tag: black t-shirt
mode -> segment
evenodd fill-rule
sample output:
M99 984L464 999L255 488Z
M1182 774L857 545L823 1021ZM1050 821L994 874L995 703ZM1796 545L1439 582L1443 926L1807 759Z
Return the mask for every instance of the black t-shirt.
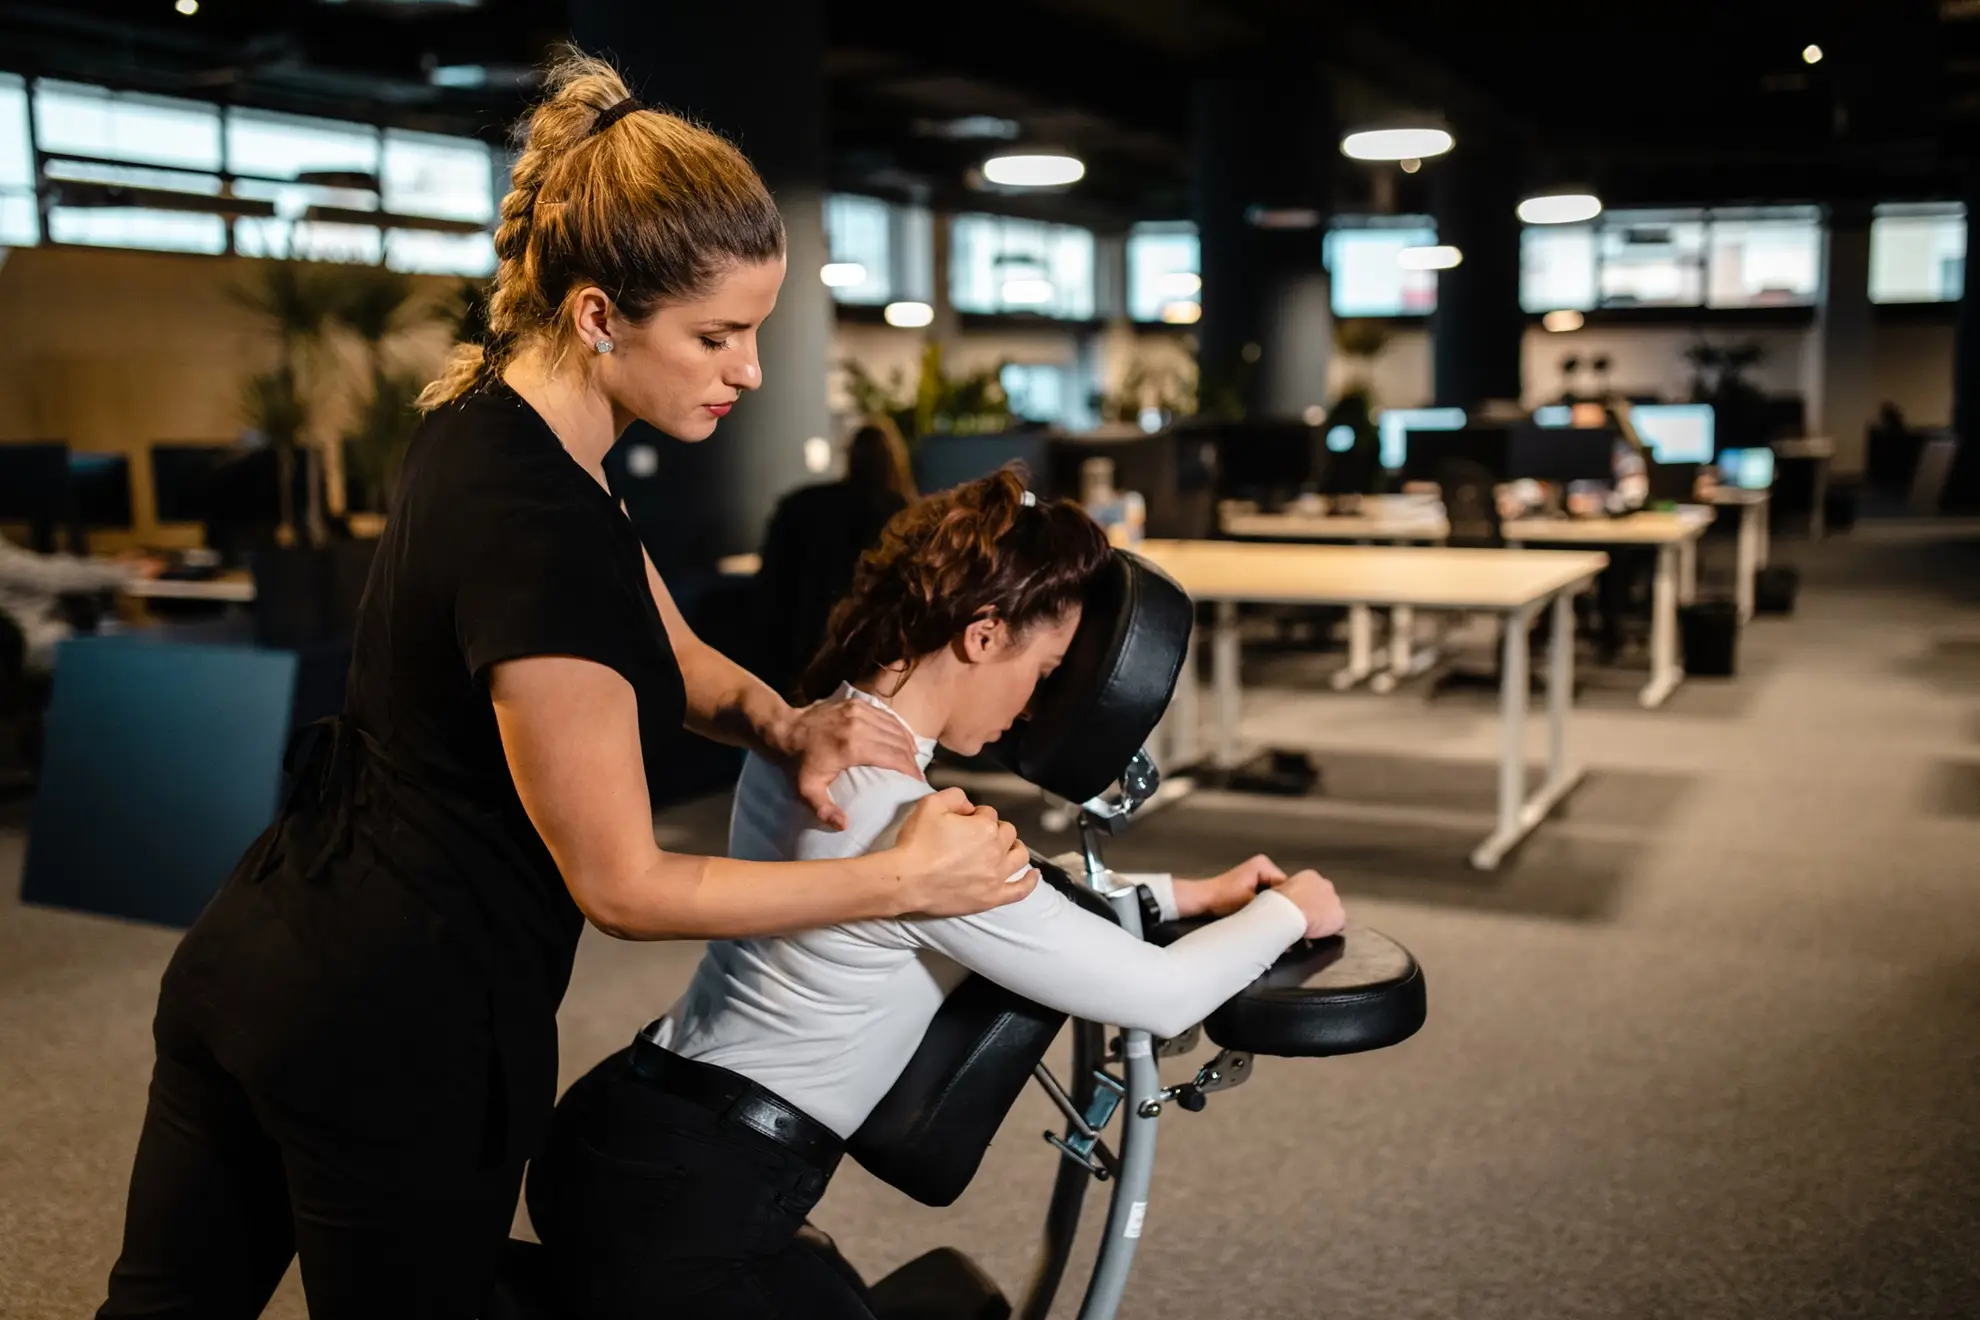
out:
M391 871L448 916L455 937L476 946L494 975L531 1007L553 1011L565 988L582 920L553 859L522 808L502 747L488 689L490 670L501 661L548 654L597 661L622 675L636 691L642 755L654 765L682 738L685 701L681 676L648 584L640 541L615 499L574 461L539 415L500 380L490 380L426 420L410 446L398 505L382 538L360 610L346 708L347 719L362 733L379 791L364 794L352 810L371 842L372 864Z

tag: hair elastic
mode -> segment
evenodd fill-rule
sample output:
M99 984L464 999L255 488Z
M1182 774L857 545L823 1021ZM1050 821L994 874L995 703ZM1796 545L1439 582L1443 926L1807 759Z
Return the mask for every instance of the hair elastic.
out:
M1027 507L1035 507L1038 503L1036 495L1033 491L1026 489L1021 493L1021 503Z
M595 135L608 129L619 120L632 113L646 108L636 97L628 96L600 113L590 131L590 135Z

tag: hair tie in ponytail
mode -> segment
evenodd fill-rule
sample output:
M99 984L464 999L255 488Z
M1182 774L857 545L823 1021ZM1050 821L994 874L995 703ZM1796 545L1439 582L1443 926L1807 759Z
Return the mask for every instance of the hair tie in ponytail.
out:
M589 135L594 136L605 131L621 119L634 112L644 109L644 105L635 97L628 96L600 113L592 127Z

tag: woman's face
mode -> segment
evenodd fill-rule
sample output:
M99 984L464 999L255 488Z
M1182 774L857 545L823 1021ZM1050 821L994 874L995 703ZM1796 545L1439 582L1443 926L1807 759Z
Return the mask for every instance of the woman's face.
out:
M997 740L1027 710L1037 684L1060 665L1078 627L1081 611L1077 604L1056 622L1038 622L1016 637L1001 620L976 620L958 640L959 658L964 662L957 679L957 692L949 720L939 737L941 744L960 755L975 755L986 745Z
M635 324L612 312L608 322L613 351L598 356L599 379L622 423L639 418L680 441L705 440L743 393L760 387L762 376L757 350L757 329L773 310L786 269L783 257L773 261L733 267L700 300L660 306L644 323Z

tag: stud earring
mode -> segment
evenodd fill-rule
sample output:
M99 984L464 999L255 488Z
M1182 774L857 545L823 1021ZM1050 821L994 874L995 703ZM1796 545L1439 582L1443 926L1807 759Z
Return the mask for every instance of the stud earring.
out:
M613 351L614 347L613 341L608 338L602 338L594 343L595 352L601 355L608 354Z

